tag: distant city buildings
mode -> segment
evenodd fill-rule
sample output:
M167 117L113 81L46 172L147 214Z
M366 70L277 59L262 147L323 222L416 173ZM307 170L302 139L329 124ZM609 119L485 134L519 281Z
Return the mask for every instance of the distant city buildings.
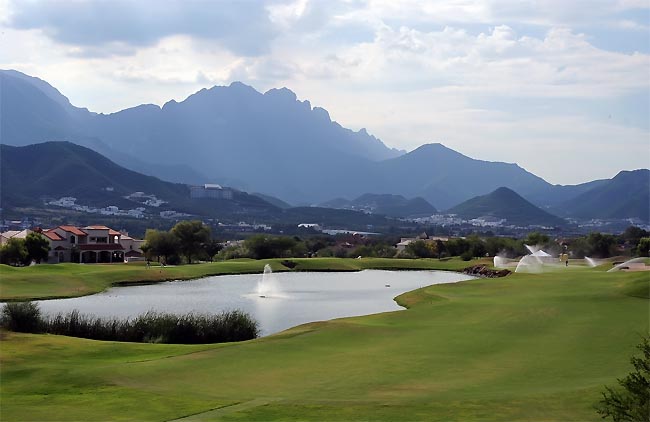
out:
M220 199L224 199L229 200L233 199L233 190L229 188L224 188L217 184L205 184L201 186L190 186L190 198L195 199L203 198Z
M176 219L188 217L190 216L190 214L169 210L167 211L162 211L159 213L160 217L167 219Z

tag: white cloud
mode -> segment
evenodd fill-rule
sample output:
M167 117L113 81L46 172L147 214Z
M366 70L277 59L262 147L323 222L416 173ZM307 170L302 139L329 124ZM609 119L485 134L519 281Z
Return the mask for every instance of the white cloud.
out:
M307 8L308 0L297 0L291 3L281 4L274 4L267 7L270 20L274 23L285 29L290 27L295 22L299 20L304 14Z
M182 100L203 87L240 80L262 91L283 85L295 91L298 97L328 109L333 119L356 130L365 127L392 147L412 149L426 142L439 141L474 157L515 162L553 182L578 182L599 177L610 177L616 168L649 166L647 152L648 129L603 119L583 104L603 104L615 112L627 96L650 94L649 54L607 51L593 45L593 27L608 26L641 33L649 28L629 14L647 6L647 1L486 1L456 0L441 2L382 0L326 2L311 0L278 1L255 9L250 22L242 8L235 9L232 21L244 23L221 28L218 33L204 28L177 30L142 24L139 30L152 34L136 34L131 27L120 38L111 33L94 42L79 40L82 30L62 26L42 11L17 25L10 0L0 0L0 68L13 68L45 79L71 98L73 104L108 113L143 103L162 104L171 99ZM567 104L559 111L549 107L527 108L526 103L541 102ZM542 149L559 164L544 168L538 157ZM167 10L159 10L169 22L177 19ZM99 2L83 6L100 9L108 3ZM247 32L256 22L262 22L260 31ZM631 155L611 153L618 150L629 150ZM76 12L65 4L72 20ZM132 7L123 1L121 7Z

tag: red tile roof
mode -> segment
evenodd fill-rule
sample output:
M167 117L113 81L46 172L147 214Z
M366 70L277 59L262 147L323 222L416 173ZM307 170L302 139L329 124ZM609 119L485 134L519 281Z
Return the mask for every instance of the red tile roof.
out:
M74 226L60 226L57 228L59 228L67 232L69 232L79 236L86 236L87 234L78 228Z
M86 230L110 230L110 228L106 226L100 225L93 225L91 226L87 226L83 228Z
M57 232L48 230L49 231L43 231L42 234L52 241L59 241L64 240L64 238L60 236Z
M122 234L119 232L109 228L109 235L112 236L119 236Z

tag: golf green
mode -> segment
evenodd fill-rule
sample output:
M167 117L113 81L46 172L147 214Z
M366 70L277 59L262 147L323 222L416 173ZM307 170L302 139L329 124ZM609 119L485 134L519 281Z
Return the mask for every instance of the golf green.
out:
M479 279L453 284L427 287L398 297L399 303L409 306L409 310L308 324L272 336L241 343L196 346L112 343L47 335L2 333L1 372L1 420L194 420L496 420L553 420L564 421L601 420L594 408L605 385L613 385L630 370L629 359L643 334L649 333L649 273L608 273L602 270L572 267L540 274L516 274L500 279Z

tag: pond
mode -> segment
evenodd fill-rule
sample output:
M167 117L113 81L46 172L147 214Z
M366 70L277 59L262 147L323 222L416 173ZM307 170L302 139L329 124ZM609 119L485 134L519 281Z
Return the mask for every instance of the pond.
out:
M139 286L115 287L98 294L78 298L38 301L43 312L49 315L78 309L80 313L106 317L133 317L150 310L172 313L217 313L227 310L239 309L250 314L260 323L261 335L269 335L304 323L351 316L356 316L403 309L393 299L402 293L433 284L452 283L473 278L463 274L439 271L397 271L366 270L358 272L306 272L216 276L187 281L175 281Z

